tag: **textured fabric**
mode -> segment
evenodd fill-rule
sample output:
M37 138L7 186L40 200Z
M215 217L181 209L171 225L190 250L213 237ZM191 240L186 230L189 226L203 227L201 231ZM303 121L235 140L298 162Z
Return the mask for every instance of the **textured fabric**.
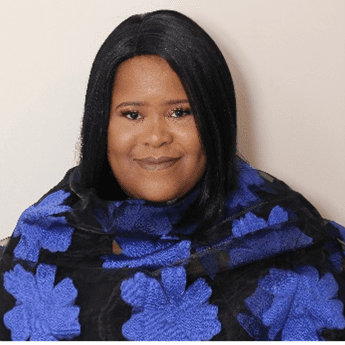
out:
M315 341L324 340L320 335L320 331L324 328L335 329L344 329L345 325L345 319L343 313L343 303L337 299L338 286L332 274L327 272L320 280L318 272L314 267L308 266L294 268L295 272L290 270L270 269L269 274L259 281L258 287L254 294L245 300L246 307L252 312L252 315L238 314L238 320L247 330L254 337L257 327L257 323L261 323L269 329L268 333L263 340L280 340L293 341L300 340L309 341L313 340ZM276 339L277 335L281 331L281 339Z
M78 167L69 170L62 181L22 214L11 237L0 244L0 340L259 340L345 340L344 304L345 300L345 228L336 222L323 219L316 209L300 194L294 191L283 182L238 160L238 189L228 194L222 216L211 225L207 235L201 238L192 237L201 220L182 228L175 225L200 192L197 186L183 197L168 203L154 203L139 199L122 199L104 200L92 189L82 189L78 183Z
M131 241L131 243L124 243L122 247L122 255L111 254L103 257L105 261L102 266L105 268L142 267L156 267L154 268L163 267L181 261L188 259L190 255L190 248L191 246L190 241L183 241L176 243L170 243L157 241L156 244L151 241ZM128 254L132 248L133 253ZM117 242L121 245L120 241Z
M146 276L140 272L136 273L133 278L124 281L121 285L121 295L122 299L133 307L131 319L123 325L122 330L125 337L129 340L144 340L148 341L163 340L167 341L171 340L190 341L210 340L215 335L219 333L221 329L221 325L217 318L217 314L218 308L208 304L208 300L212 292L211 288L206 284L204 279L200 278L195 282L185 292L186 280L186 275L184 267L164 268L161 273L161 282Z
M73 306L77 293L71 279L67 278L60 282L57 286L53 287L55 275L56 267L44 264L40 264L37 268L36 276L29 272L26 272L20 264L16 264L13 271L4 273L4 287L10 294L16 298L17 302L15 307L4 315L4 323L12 332L12 340L23 341L30 339L32 341L41 341L65 339L70 339L80 334L80 326L78 322L79 307Z
M49 250L53 252L60 251L66 251L71 241L72 234L74 229L69 225L64 217L57 217L56 214L71 211L70 207L61 205L70 194L63 191L58 191L51 194L45 198L36 205L29 207L20 217L14 232L13 236L16 237L20 236L20 240L14 252L15 257L36 262L38 261L39 251L41 247Z

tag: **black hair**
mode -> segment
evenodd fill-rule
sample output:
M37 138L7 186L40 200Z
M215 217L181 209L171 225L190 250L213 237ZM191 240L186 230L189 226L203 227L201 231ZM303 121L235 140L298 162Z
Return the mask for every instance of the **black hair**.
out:
M100 197L106 199L126 199L127 195L122 190L112 173L107 157L107 134L114 76L117 68L124 61L138 55L157 55L165 59L179 77L188 97L205 151L207 160L205 173L197 184L200 188L200 193L195 201L176 225L181 227L202 219L200 226L196 231L194 237L201 236L214 220L222 215L225 199L229 192L237 190L237 128L235 92L231 75L225 59L216 44L202 28L188 17L176 11L168 10L160 10L139 15L133 15L118 25L101 46L94 60L88 83L81 133L81 146L79 168L79 176L81 187L95 189Z

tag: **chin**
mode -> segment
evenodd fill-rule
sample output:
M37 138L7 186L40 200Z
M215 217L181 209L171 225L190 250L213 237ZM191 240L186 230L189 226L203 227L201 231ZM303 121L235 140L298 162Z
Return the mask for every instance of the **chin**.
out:
M143 197L140 199L144 199L151 202L162 203L174 200L178 198L178 196L176 196L160 197L156 195L148 195L150 196Z
M152 202L156 202L158 203L171 201L176 199L186 193L176 193L176 189L170 190L166 190L162 191L162 189L157 189L156 191L153 187L153 190L144 190L135 197L146 200Z

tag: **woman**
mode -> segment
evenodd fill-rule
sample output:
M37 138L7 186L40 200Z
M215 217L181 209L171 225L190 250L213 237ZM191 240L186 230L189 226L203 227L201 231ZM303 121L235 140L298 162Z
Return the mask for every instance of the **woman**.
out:
M345 340L345 276L343 271L345 229L337 223L323 219L317 211L305 198L271 175L254 169L236 155L236 104L232 79L224 58L211 38L192 20L175 11L158 11L128 18L113 31L99 50L92 68L87 91L81 137L82 141L80 165L68 171L62 181L22 214L1 259L0 306L0 340Z

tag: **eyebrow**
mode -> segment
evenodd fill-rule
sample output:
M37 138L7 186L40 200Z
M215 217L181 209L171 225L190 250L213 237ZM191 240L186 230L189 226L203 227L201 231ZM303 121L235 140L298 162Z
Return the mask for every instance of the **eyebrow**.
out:
M132 101L134 102L128 101L130 102L123 102L116 106L115 110L117 110L119 107L132 105L139 106L145 106L149 104L146 102L138 102ZM172 104L176 104L189 103L188 99L176 99L174 100L167 100L163 102L163 104L172 105Z

